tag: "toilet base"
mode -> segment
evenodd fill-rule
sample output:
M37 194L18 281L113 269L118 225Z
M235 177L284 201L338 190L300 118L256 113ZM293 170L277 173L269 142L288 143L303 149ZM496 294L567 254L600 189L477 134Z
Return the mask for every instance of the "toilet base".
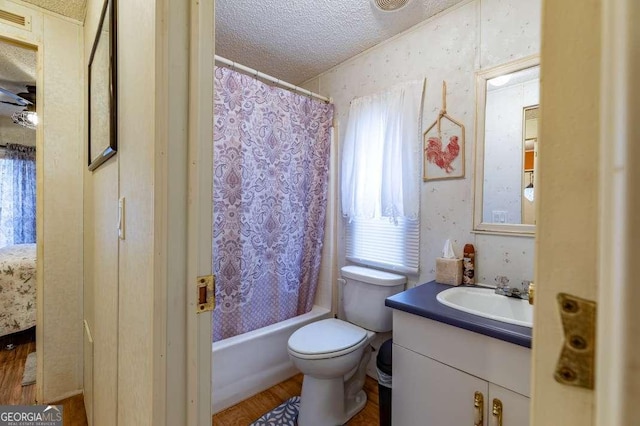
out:
M365 407L367 400L367 396L365 390L360 390L354 399L349 402L346 408L345 419L343 423L344 424L353 417Z
M298 419L298 426L331 426L342 425L363 409L367 401L367 397L364 390L360 390L355 397L345 401L344 394L344 381L342 377L331 379L320 379L309 376L304 376L299 414Z

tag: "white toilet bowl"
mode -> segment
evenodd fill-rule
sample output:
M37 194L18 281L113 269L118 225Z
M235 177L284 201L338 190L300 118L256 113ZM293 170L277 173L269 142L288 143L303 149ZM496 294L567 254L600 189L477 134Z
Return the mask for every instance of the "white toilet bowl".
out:
M341 268L341 273L343 278L341 303L346 321L335 319L327 319L304 326L293 333L288 342L288 353L293 363L304 375L298 420L298 426L334 426L344 424L365 406L367 398L363 389L367 365L371 357L371 344L376 332L389 332L392 328L392 313L390 308L385 307L385 299L403 290L407 278L396 274L352 265Z
M367 364L371 355L370 342L375 334L355 325L336 319L328 319L305 326L293 333L288 344L288 352L293 363L304 375L298 423L299 426L332 426L344 424L365 406L367 398L363 389Z

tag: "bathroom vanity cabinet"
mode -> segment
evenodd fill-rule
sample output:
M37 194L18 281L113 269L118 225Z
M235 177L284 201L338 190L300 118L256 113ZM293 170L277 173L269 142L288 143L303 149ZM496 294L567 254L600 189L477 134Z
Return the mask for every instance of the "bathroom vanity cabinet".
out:
M393 426L431 425L436 426L462 425L505 426L525 426L529 424L530 349L525 347L420 316L394 309L393 383L392 404ZM502 403L502 419L493 414L494 399ZM475 396L478 391L482 396L482 402L476 407ZM482 415L482 423L478 420Z

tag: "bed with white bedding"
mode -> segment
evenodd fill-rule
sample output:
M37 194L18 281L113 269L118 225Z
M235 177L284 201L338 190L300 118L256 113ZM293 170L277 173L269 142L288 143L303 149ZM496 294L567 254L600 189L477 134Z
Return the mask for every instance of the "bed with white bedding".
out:
M36 244L20 244L0 248L0 337L28 329L36 325Z

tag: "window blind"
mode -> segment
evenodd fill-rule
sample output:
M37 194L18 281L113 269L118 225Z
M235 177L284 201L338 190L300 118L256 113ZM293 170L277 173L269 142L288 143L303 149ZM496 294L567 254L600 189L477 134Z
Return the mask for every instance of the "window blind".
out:
M419 221L402 218L397 218L397 224L387 218L377 218L375 219L354 219L346 225L346 258L352 262L407 273L417 273L419 265Z

